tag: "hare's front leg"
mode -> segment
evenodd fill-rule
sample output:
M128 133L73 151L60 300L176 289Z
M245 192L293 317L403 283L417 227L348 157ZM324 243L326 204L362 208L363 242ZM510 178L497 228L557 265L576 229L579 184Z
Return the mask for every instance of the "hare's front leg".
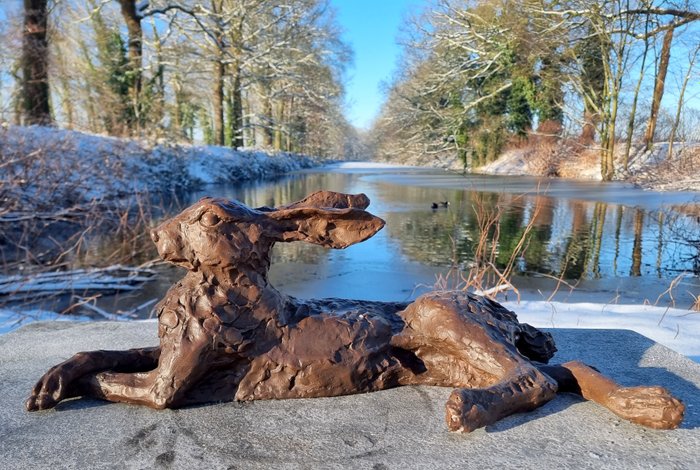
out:
M101 351L80 352L64 362L53 367L42 376L33 389L25 404L27 411L33 411L47 409L56 406L61 400L85 394L84 383L84 378L89 377L99 372L109 370L126 372L147 371L156 367L160 353L160 347L152 347L119 351Z
M514 371L503 380L487 388L460 388L453 391L446 405L446 421L450 431L468 432L492 424L505 417L513 414L532 410L544 404L553 398L557 391L557 385L553 380L541 373L535 367L523 367Z
M193 317L184 327L178 328L161 338L161 351L157 367L151 371L139 373L125 373L106 371L95 374L85 384L87 395L110 401L144 405L158 409L179 407L186 404L185 394L210 370L212 347L212 339Z

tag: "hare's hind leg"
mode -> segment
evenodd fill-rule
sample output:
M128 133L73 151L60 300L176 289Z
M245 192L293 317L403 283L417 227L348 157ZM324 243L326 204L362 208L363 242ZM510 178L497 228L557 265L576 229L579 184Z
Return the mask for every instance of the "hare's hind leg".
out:
M560 365L550 366L540 366L541 370L558 382L560 391L571 392L580 395L587 400L591 400L602 405L620 417L637 424L657 429L676 429L683 420L685 408L682 402L674 397L663 387L653 386L623 387L591 367L577 361L572 361Z
M524 367L513 372L509 377L487 388L460 388L453 391L446 405L446 417L447 425L450 431L470 432L478 428L492 424L501 419L512 414L532 410L546 403L554 397L557 391L557 386L554 381L533 367Z
M405 324L405 328L392 339L392 346L412 352L424 367L416 373L406 376L404 384L426 384L456 387L446 405L447 421L449 430L467 432L491 424L508 415L538 407L552 399L556 393L557 384L521 356L506 335L508 324L497 317L500 312L492 311L500 306L462 294L438 293L421 297L400 314Z

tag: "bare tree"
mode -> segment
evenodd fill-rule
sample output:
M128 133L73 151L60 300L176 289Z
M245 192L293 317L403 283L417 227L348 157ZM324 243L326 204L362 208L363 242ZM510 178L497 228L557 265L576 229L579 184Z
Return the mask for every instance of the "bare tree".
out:
M143 37L143 32L141 22L143 17L141 10L137 4L137 0L118 0L123 18L127 27L128 37L128 56L129 62L128 73L131 79L129 85L129 93L134 121L130 126L133 129L139 127L143 120L142 99L141 93L142 89L142 59L143 49L142 45Z
M47 30L47 0L24 0L24 23L22 53L22 88L24 123L30 125L35 124L46 125L52 123L49 104L48 49Z
M666 77L670 60L672 42L675 28L669 26L664 35L655 81L654 91L651 104L651 109L644 136L645 149L650 150L653 145L658 116L664 92Z
M168 136L189 139L202 138L208 142L239 147L245 145L328 155L345 151L358 137L341 112L343 95L343 75L350 56L348 47L342 42L329 0L207 0L198 2L165 0L61 0L50 3L51 43L46 46L46 79L31 83L42 83L53 92L51 110L60 125L117 135ZM21 72L16 78L6 72L2 90L20 90L12 94L23 98L26 94ZM1 51L2 65L38 65L35 59L23 61L21 52ZM21 34L23 28L16 19L14 24L2 25L3 35Z

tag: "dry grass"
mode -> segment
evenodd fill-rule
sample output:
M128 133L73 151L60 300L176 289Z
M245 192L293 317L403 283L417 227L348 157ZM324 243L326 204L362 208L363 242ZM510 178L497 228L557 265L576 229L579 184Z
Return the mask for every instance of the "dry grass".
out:
M4 128L0 128L0 265L0 274L24 276L28 279L50 273L64 280L70 280L75 269L85 266L102 268L118 264L140 264L154 257L155 253L146 237L155 217L165 210L160 204L153 204L150 194L133 192L129 195L114 188L123 187L124 173L120 156L93 151L92 160L78 158L76 143L69 139L40 142L26 141ZM69 282L65 282L67 291L52 294L51 298L42 297L41 302L68 305L67 311L73 310L74 300L64 300L73 293ZM0 295L0 303L8 306L38 301L38 296L28 296L25 300L6 293ZM111 146L111 150L119 151L119 146Z
M600 176L600 153L598 149L584 148L578 148L575 146L568 147L569 153L568 159L566 156L560 160L559 175L564 178L581 179L583 175L589 175L590 178L594 179Z
M78 142L70 137L37 142L26 134L2 127L0 131L0 193L0 269L4 272L65 269L96 248L89 241L108 233L121 247L111 253L101 253L92 260L95 267L125 262L125 257L118 254L133 255L139 251L143 236L152 223L153 216L162 210L152 205L150 194L124 191L126 178L120 153L128 152L113 141L104 149L80 149Z
M557 143L549 141L542 141L540 142L535 142L533 146L528 148L524 156L528 166L530 173L536 176L549 177L554 177L561 176L560 168L562 161L562 154L560 146Z
M556 123L544 123L525 140L520 139L509 143L509 149L519 149L527 166L526 173L534 176L547 177L558 177L580 179L597 178L600 172L599 151L583 145L575 139L559 138L560 128Z
M693 303L690 305L689 310L693 312L700 312L700 295L696 295L691 292L687 292L693 299Z
M660 190L681 190L700 191L700 146L696 145L691 147L685 147L675 146L673 153L674 157L670 160L667 159L654 168L638 174L634 176L634 182L643 186Z
M153 204L151 196L145 193L106 198L90 197L92 187L102 189L118 178L121 170L117 157L94 166L65 157L75 150L69 142L56 142L50 141L31 151L23 152L24 145L0 145L0 198L3 202L0 211L0 275L21 275L30 280L52 272L66 289L47 296L39 296L32 293L17 296L11 293L0 293L0 305L23 311L23 306L34 306L36 302L63 311L78 311L82 300L73 293L73 270L82 266L103 267L119 264L139 264L154 257L155 253L147 236L156 216L165 210L159 205Z
M528 244L529 236L541 207L540 198L536 198L537 203L528 223L510 256L505 263L499 263L500 222L506 207L504 195L500 194L495 205L488 204L485 195L479 194L474 197L472 207L476 216L479 235L474 244L473 260L466 272L457 268L455 252L453 266L445 275L439 275L434 287L438 290L463 290L472 292L495 300L500 294L507 298L507 293L511 291L520 299L519 291L511 282L517 263L523 256ZM516 197L523 198L525 194Z

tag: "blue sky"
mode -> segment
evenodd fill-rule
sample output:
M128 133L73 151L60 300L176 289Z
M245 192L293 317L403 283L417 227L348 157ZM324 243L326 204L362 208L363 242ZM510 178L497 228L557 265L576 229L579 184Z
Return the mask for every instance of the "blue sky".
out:
M354 52L354 66L349 71L346 86L347 103L346 116L352 124L359 128L368 128L379 110L384 97L379 87L382 81L389 81L394 71L402 49L396 42L404 16L424 2L420 0L330 0L337 11L337 19L344 31L343 38L350 45Z

